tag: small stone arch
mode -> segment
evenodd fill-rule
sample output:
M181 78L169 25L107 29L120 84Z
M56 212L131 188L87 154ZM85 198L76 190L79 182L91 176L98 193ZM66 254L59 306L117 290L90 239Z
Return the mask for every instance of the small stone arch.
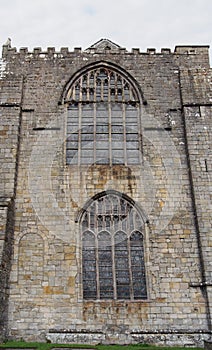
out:
M22 285L23 288L28 288L33 286L36 287L41 287L43 279L44 271L45 247L45 243L41 234L35 233L25 233L19 237L17 249L18 249L17 274L17 279L18 283Z
M16 238L14 244L14 272L11 278L12 278L13 283L18 282L18 270L19 254L19 250L20 242L24 236L30 233L36 234L40 236L43 241L44 255L43 262L44 260L44 267L46 264L46 259L48 252L48 241L45 232L41 231L39 233L35 232L24 231L24 232L19 233Z

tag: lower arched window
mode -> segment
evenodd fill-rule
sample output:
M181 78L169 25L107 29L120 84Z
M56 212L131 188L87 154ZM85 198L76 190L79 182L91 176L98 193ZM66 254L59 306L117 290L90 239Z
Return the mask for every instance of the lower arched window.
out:
M83 299L110 299L141 300L147 298L144 253L143 230L144 232L143 221L138 211L133 204L117 194L107 194L92 202L86 209L82 218L82 261Z

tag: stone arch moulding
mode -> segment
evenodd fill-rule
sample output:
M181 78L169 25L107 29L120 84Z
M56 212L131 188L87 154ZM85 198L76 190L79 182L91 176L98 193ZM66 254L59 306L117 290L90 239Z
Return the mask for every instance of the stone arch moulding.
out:
M18 266L18 282L20 282L24 285L30 283L37 285L43 281L44 273L44 258L45 254L44 249L44 241L42 236L38 233L29 232L23 235L19 241L18 252L18 262L17 260Z
M79 210L75 218L75 222L78 223L80 223L84 213L85 213L87 209L94 201L107 195L115 195L120 197L124 199L128 202L133 206L134 206L140 215L143 221L143 223L149 225L149 220L147 216L144 211L138 203L137 203L131 198L127 195L123 193L119 192L115 190L110 189L110 190L103 191L94 195L93 197L87 200L82 209Z
M30 234L36 234L42 238L44 242L45 253L47 251L47 247L48 241L46 235L46 234L41 231L37 232L33 231L32 232L28 231L24 232L21 232L17 237L16 241L16 245L18 246L21 240L25 235Z
M145 264L147 260L145 239L146 241L145 227L146 221L140 208L131 198L119 192L112 190L102 192L86 202L80 221L80 228L82 244L82 272L83 300L104 300L108 299L113 300L148 300L146 270Z
M18 272L19 246L22 239L29 234L33 234L38 236L42 239L43 243L43 257L44 267L46 264L46 258L48 250L48 241L45 233L41 232L32 232L26 231L28 232L21 232L17 237L14 244L14 259L16 262L16 267L12 276L12 279L14 283L18 282Z
M147 101L144 96L143 92L140 86L136 80L124 69L117 65L111 62L103 61L99 61L97 62L93 62L85 66L81 69L79 70L69 79L64 88L59 101L58 104L61 105L68 102L69 98L70 91L72 86L80 77L90 71L95 69L102 68L110 69L117 73L121 75L132 85L136 92L139 98L139 103L145 105L147 105Z

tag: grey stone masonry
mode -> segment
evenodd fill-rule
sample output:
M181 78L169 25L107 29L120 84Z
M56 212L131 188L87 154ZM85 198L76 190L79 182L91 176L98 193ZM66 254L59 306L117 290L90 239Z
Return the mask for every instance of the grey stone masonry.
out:
M211 227L212 223L211 186L212 162L211 142L212 110L212 71L209 64L208 46L176 46L174 52L164 47L159 52L149 47L145 53L134 47L131 52L107 39L102 39L86 49L76 48L72 51L65 47L58 51L51 47L44 51L37 47L30 53L27 48L16 49L4 44L0 64L0 313L0 340L10 339L32 341L50 341L55 343L110 344L130 344L145 343L162 345L201 346L211 341L212 277Z

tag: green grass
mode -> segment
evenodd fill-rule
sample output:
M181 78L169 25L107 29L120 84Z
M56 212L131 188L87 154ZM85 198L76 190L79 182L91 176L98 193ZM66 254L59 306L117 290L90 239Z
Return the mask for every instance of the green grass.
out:
M163 350L184 350L187 348L183 347L164 347L160 346L160 347L144 344L132 345L98 345L94 346L90 345L70 344L63 344L41 343L33 342L15 341L8 341L0 345L0 348L6 348L4 349L11 348L36 348L36 350L49 350L55 347L60 347L60 348L64 347L66 348L68 347L76 349L79 348L87 349L90 348L98 350L158 350L156 349ZM192 350L203 350L200 348L192 348Z
M36 350L49 350L55 347L59 347L61 348L63 347L68 348L66 347L75 348L91 348L93 347L88 345L70 344L61 344L43 343L34 342L16 341L8 341L0 345L0 347L3 348L7 349L8 348L32 348L32 349L36 348Z

